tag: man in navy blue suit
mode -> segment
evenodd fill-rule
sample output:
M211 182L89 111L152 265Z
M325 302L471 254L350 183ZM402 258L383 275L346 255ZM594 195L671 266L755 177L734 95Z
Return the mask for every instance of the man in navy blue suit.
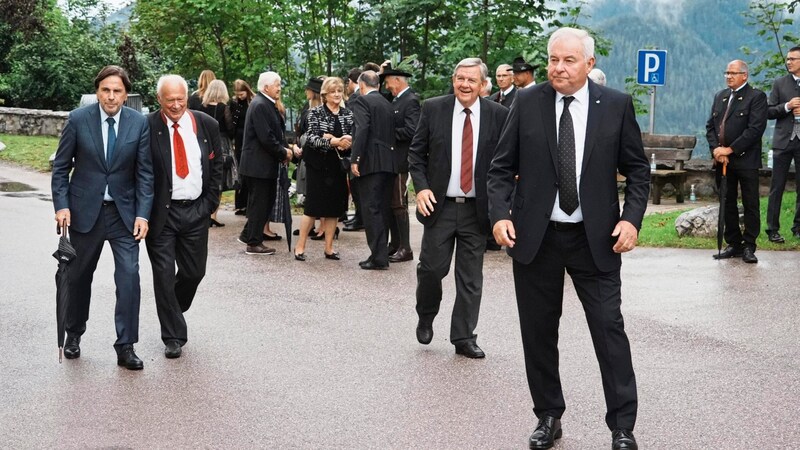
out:
M138 341L140 294L139 263L139 242L146 237L153 198L153 170L149 147L149 128L145 116L123 105L132 86L125 70L117 66L107 66L100 71L94 81L98 102L72 111L62 132L53 166L52 179L52 195L58 226L70 226L71 238L77 257L73 265L66 325L67 337L63 354L69 359L79 358L80 354L80 341L88 320L92 279L105 241L109 242L114 256L116 292L115 320L117 339L114 346L118 356L118 364L132 370L141 370L144 363L135 355L133 344Z

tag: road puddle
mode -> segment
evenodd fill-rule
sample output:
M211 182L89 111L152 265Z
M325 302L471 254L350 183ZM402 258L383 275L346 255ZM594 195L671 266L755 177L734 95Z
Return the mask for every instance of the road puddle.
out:
M5 181L0 181L0 192L19 192L34 191L37 189L32 186L28 185L24 183L9 181L11 182Z

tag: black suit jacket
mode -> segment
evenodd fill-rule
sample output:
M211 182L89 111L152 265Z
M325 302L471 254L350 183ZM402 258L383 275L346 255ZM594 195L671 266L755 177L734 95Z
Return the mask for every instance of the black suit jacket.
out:
M491 100L500 104L508 108L510 108L518 89L515 87L513 87L510 93L506 96L504 98L502 102L499 101L501 91L497 92L490 97Z
M396 140L395 155L398 165L398 171L404 173L409 171L408 156L408 151L416 129L419 120L421 107L418 95L410 88L400 96L395 98L392 103L392 107L394 112L395 136Z
M599 270L608 272L620 269L621 257L612 250L615 240L611 234L618 221L624 219L640 229L649 196L650 174L649 163L644 151L631 96L596 84L589 79L589 105L582 173L578 189L586 234L593 259ZM518 91L514 105L511 109L488 176L488 192L492 224L503 219L512 219L516 233L516 244L507 251L516 261L528 265L537 254L548 226L558 188L557 128L555 108L555 89L547 82ZM621 217L616 178L617 171L626 177L625 200ZM515 192L511 213L511 192ZM519 181L515 184L514 178L518 173Z
M707 132L706 136L711 151L723 143L727 146L732 148L734 152L729 159L729 168L734 169L756 169L761 168L761 139L766 128L767 118L767 104L766 95L761 91L746 84L739 91L735 91L725 123L725 139L720 139L719 132L722 121L728 106L731 90L727 88L715 94L710 116L706 125Z
M71 216L71 228L80 233L89 233L96 223L102 208L106 185L115 203L126 228L132 232L136 216L149 220L153 201L153 171L150 150L150 130L144 117L135 110L125 107L121 109L115 148L111 161L107 163L105 144L102 137L100 105L96 103L76 109L71 112L61 134L54 161L51 181L53 202L56 212L69 207Z
M351 103L354 117L354 130L352 152L352 162L359 165L359 172L362 176L378 172L398 173L398 163L394 156L395 144L394 114L390 103L377 91L372 91L367 94L360 95Z
M791 99L800 96L800 88L791 74L778 78L774 83L769 96L768 105L768 119L775 119L776 120L772 146L776 149L784 149L788 146L793 128L793 113L785 111L785 103Z
M169 128L160 110L147 115L150 128L150 147L153 163L155 184L155 195L149 225L148 238L156 238L162 230L169 212L172 190L173 175L172 170L172 152ZM197 111L187 111L194 115L197 128L197 138L201 153L202 176L203 184L202 193L194 206L197 214L203 217L208 216L216 210L219 204L220 186L222 182L222 151L219 127L217 121L203 112Z
M278 167L280 162L285 160L287 156L287 144L284 133L285 125L284 119L280 114L274 103L261 92L258 92L248 108L245 118L245 122L242 153L239 169L240 174L254 178L273 179L278 178Z
M430 188L439 206L435 206L431 216L422 216L417 210L417 218L425 226L433 225L436 221L446 196L447 189L450 179L452 164L452 127L454 106L458 99L453 95L446 95L427 100L423 105L420 119L409 152L409 167L416 192ZM486 233L490 232L488 209L488 200L486 186L486 177L504 123L509 112L507 108L484 98L480 98L480 124L476 159L474 167L474 185L476 192L476 203L481 231Z

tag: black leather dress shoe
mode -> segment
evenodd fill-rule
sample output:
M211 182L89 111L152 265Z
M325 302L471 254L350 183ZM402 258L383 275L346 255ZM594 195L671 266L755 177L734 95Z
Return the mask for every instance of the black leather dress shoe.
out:
M80 349L79 345L80 341L80 337L71 337L67 336L64 347L64 356L68 359L75 359L80 357Z
M433 333L432 324L423 323L421 320L418 323L416 330L416 336L419 343L426 345L431 342L433 337Z
M141 359L135 354L134 348L132 344L125 344L118 352L118 359L117 364L126 368L130 370L143 370L143 363Z
M746 247L743 249L743 253L742 258L745 263L749 263L751 264L756 263L759 261L758 260L754 253L756 251L750 247Z
M768 231L767 233L769 241L775 243L784 243L785 239L781 236L779 232L775 231Z
M475 359L484 358L485 354L479 346L474 342L469 341L461 343L455 344L455 353L461 355L471 358Z
M178 358L182 355L182 350L181 346L179 342L174 340L166 342L165 354L166 358L173 359Z
M400 248L394 253L389 256L389 262L394 263L409 261L413 260L413 252L404 248Z
M324 252L325 258L331 260L340 260L340 256L338 252L334 252L330 254Z
M365 260L359 262L359 266L363 267L366 264L372 261L368 258L369 259Z
M739 257L743 257L743 247L739 246L728 245L721 253L713 255L713 258L718 260L721 259L726 259Z
M632 432L628 430L619 429L612 431L612 450L638 450L638 446L636 442L635 438Z
M364 229L364 227L363 223L354 221L353 223L347 224L343 227L343 231L348 231L346 232L355 231L359 231Z
M562 438L561 420L548 415L544 415L539 421L537 426L529 439L529 449L547 449L553 447L555 439Z
M372 261L368 261L363 264L360 263L360 267L365 270L388 270L389 267L387 263L387 265L381 265L377 264Z

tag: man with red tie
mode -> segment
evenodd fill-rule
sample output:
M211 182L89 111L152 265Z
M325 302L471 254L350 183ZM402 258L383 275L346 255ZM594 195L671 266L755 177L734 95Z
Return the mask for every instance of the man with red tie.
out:
M186 81L178 75L165 75L157 83L157 96L161 109L147 116L150 127L150 147L154 168L155 194L146 244L153 271L155 298L166 358L179 358L188 338L186 322L183 315L190 307L198 287L205 274L207 258L208 230L208 217L218 206L222 172L220 135L217 121L204 113L187 109L188 89Z
M423 105L420 119L409 150L409 167L417 194L417 218L424 226L419 262L417 269L416 309L419 317L416 335L420 344L429 344L433 336L432 324L442 298L442 280L449 271L456 242L458 243L455 262L456 297L451 319L450 340L458 354L471 358L483 358L485 354L476 343L475 329L477 324L482 292L482 267L487 235L490 231L486 185L486 177L508 109L493 101L478 97L488 78L488 68L479 58L466 58L457 65L452 79L454 94L429 99Z

